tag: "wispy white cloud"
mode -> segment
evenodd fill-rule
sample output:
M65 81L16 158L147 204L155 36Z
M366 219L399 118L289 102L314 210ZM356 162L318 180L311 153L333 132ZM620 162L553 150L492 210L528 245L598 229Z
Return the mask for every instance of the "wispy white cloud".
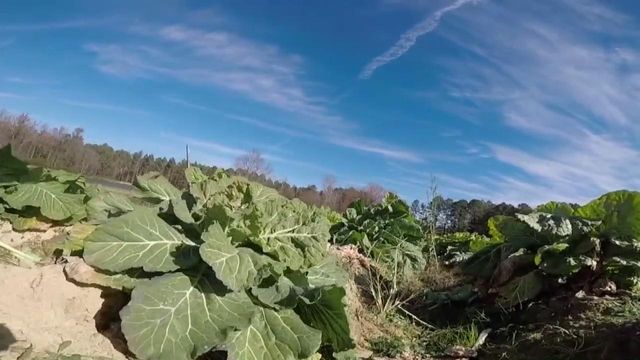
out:
M281 111L286 114L269 121L227 112L208 106L203 106L174 96L164 98L168 102L185 107L218 115L270 131L277 132L288 136L314 139L371 154L399 160L418 161L420 157L413 152L376 140L354 135L359 125L345 118L331 108L331 102L325 98L315 94L314 85L306 79L303 68L304 61L300 56L286 52L275 46L261 42L254 41L230 32L221 30L202 30L181 25L161 26L137 25L131 31L144 40L138 42L101 44L86 44L85 49L96 55L95 67L103 73L126 78L168 78L188 84L209 86L236 94Z
M342 147L379 155L392 159L414 162L419 162L423 159L416 153L398 148L387 144L366 138L354 136L347 133L339 133L331 131L321 134L317 134L300 131L255 118L222 111L211 107L205 106L174 97L164 97L165 101L186 107L218 115L270 131L290 136L328 143Z
M298 55L286 53L274 46L250 40L227 31L204 31L180 25L159 27L138 26L133 30L138 34L148 38L148 44L141 45L121 44L89 44L85 48L97 55L97 68L106 73L126 77L140 77L167 76L186 83L210 85L243 95L255 101L304 117L310 125L339 127L344 128L349 126L346 120L326 108L326 100L321 97L311 95L306 88L301 68L302 60Z
M96 19L75 19L43 22L19 23L9 24L11 23L0 24L0 31L8 32L49 31L67 29L73 29L89 27L102 26L112 22L115 19L108 18Z
M20 94L9 92L0 92L0 98L11 99L30 99L31 97Z
M9 76L2 79L5 81L11 83L25 85L51 85L56 83L56 82L48 80L43 79L39 79L29 78L18 76Z
M496 113L506 128L501 140L487 134L492 140L483 145L496 160L510 167L511 176L492 174L489 179L497 188L490 195L511 201L543 202L553 199L582 201L607 191L623 188L640 189L640 169L631 165L640 158L640 124L637 120L640 106L636 99L640 96L640 48L636 45L634 31L638 24L602 3L590 1L560 2L552 9L533 3L497 4L489 1L472 14L462 14L460 24L442 34L469 52L464 55L442 63L449 98L479 107L495 109L494 116L485 116L482 124L491 125ZM512 39L518 39L516 47Z
M348 148L375 154L381 155L387 158L413 162L420 162L423 160L419 155L414 152L392 147L387 144L360 137L336 133L327 140L333 144Z
M267 121L258 119L254 117L246 116L232 113L211 107L198 104L173 96L164 96L163 99L168 102L174 104L223 117L260 128L289 136L300 137L305 137L309 135L301 131L298 131L290 127L283 126Z
M59 101L64 104L76 107L80 107L84 108L102 110L120 112L139 115L146 115L150 114L147 111L116 105L100 103L83 101L74 100L68 99L63 99Z
M194 103L175 96L162 96L162 99L167 102L184 107L201 111L207 112L218 113L219 110L206 106Z
M174 140L187 144L193 147L196 147L209 150L214 152L218 154L222 154L226 155L237 156L245 154L248 150L230 146L209 140L204 140L186 136L173 135L164 133L161 137Z
M11 38L6 38L8 39L1 39L0 42L0 49L5 48L11 45L15 42L15 39Z
M192 150L195 149L196 153L214 165L225 167L229 167L233 166L234 161L237 157L245 154L253 149L231 146L210 140L205 140L189 136L185 136L163 133L160 137L181 143L188 144ZM292 167L309 169L321 174L331 174L332 170L326 167L310 162L287 158L269 153L270 152L263 152L262 155L265 159L274 163L284 164Z
M463 133L460 129L451 128L449 129L445 129L440 132L440 136L448 138L459 137L460 137L464 134Z
M436 29L440 23L443 16L447 13L455 10L469 3L477 3L479 0L456 0L455 2L438 10L403 34L400 38L392 47L382 54L376 57L366 65L359 75L359 79L369 79L378 68L400 57L410 49L416 42L418 38Z

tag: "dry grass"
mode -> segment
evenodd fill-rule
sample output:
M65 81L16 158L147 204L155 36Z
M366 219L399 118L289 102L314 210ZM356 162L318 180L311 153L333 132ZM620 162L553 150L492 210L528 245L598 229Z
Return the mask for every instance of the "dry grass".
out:
M331 252L338 258L350 275L350 281L345 287L347 295L347 310L349 314L351 331L358 349L370 349L371 342L375 342L381 339L402 339L405 343L420 336L419 328L404 318L390 314L383 315L377 312L369 292L368 276L371 265L370 260L359 253L355 246L341 246L332 248ZM398 358L412 358L399 356Z
M429 263L421 275L419 280L423 291L441 291L449 289L458 285L464 280L462 275L454 269L442 265L438 265L434 263Z

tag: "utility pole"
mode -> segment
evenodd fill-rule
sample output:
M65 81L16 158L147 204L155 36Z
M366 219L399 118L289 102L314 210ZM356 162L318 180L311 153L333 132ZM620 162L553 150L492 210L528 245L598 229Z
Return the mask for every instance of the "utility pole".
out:
M186 144L186 154L187 168L190 167L189 152L189 146L190 145Z

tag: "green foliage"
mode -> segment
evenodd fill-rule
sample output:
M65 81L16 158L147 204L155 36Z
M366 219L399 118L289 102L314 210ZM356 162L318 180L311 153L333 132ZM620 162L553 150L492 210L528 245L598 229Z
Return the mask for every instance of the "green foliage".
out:
M121 193L86 184L83 177L72 173L29 167L10 155L10 148L0 150L0 206L2 216L11 220L15 228L30 229L53 222L73 225L60 246L64 254L80 254L85 258L64 268L68 276L78 282L131 291L131 300L121 312L122 328L130 350L140 359L193 359L214 348L227 349L230 358L247 358L248 354L260 354L266 359L305 359L315 356L321 346L329 347L332 352L346 354L354 347L344 306L346 274L333 258L327 255L330 223L327 219L327 210L309 206L297 200L288 200L273 190L239 177L232 177L217 171L210 178L196 168L189 168L185 174L190 190L183 193L157 172L140 176L135 180L136 191ZM17 257L29 255L0 244Z
M488 224L493 240L500 242L486 247L473 255L461 265L465 273L483 280L488 288L493 288L498 294L498 303L507 308L534 298L549 285L566 282L581 271L585 276L580 277L581 281L594 281L603 276L615 281L619 287L634 291L640 290L640 244L636 239L640 230L640 192L618 191L605 195L582 207L576 208L569 217L566 213L571 205L559 203L548 203L539 208L548 212L536 212L525 215L517 213L514 217L498 216L490 219Z
M488 220L488 227L490 236L496 241L498 242L514 244L519 247L526 247L537 242L535 233L525 222L521 221L514 217L499 215L493 217Z
M490 238L480 234L463 232L455 233L437 236L435 239L436 251L439 259L443 260L446 265L453 265L463 262L486 247L494 244L498 244L502 242L500 239Z
M601 232L606 236L619 237L624 240L633 239L640 239L640 192L634 191L620 190L603 195L597 199L576 210L575 215L587 219L602 222Z
M405 345L401 337L395 336L382 336L375 338L368 341L369 348L375 355L382 356L389 358L395 358L402 353L405 349Z
M460 346L467 349L473 348L479 337L480 333L477 324L473 322L472 323L465 325L437 329L429 332L425 335L423 342L424 351L430 355L441 355L449 348L453 346Z
M513 279L503 287L499 289L499 294L497 302L502 306L509 308L526 301L534 299L543 290L544 284L542 277L535 270L525 275Z
M141 359L192 359L214 348L226 348L231 358L246 358L250 353L263 354L264 359L301 359L313 356L324 343L338 353L353 348L344 305L346 274L327 253L330 226L322 211L295 200L287 200L272 190L238 177L230 177L220 171L209 177L192 167L186 174L191 191L180 192L157 173L143 176L136 181L142 198L150 205L138 206L119 202L114 198L104 202L109 213L105 222L99 225L85 238L72 244L84 246L83 256L86 262L100 271L99 275L91 278L104 284L121 284L125 278L127 287L133 287L130 303L121 311L122 327L130 349ZM110 283L106 273L122 277ZM134 281L137 276L144 276L145 281ZM131 271L141 268L145 273Z
M1 216L11 222L15 230L19 231L44 229L43 223L50 222L72 223L86 218L87 213L85 203L88 199L85 189L86 185L83 176L59 170L51 170L35 167L29 167L23 162L12 156L10 144L0 150L0 205L2 209Z
M398 275L407 278L422 270L427 264L421 249L424 245L425 237L420 225L411 212L408 206L394 194L388 194L381 203L367 206L360 200L353 203L345 212L342 222L335 224L331 229L334 241L339 244L355 244L366 255L383 266L387 279Z
M546 213L554 215L567 216L572 216L575 210L578 206L577 205L563 202L551 201L540 205L535 208L535 212Z

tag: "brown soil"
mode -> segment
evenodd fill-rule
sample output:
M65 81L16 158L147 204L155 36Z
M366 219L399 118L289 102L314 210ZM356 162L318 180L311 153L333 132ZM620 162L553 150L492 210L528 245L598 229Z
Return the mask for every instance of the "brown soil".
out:
M55 244L66 230L66 227L52 227L44 231L33 231L17 232L13 230L11 224L8 222L0 220L0 241L16 249L39 256L45 260L43 261L48 261ZM16 265L22 265L27 266L31 264L21 262L9 254L4 249L0 249L0 263L8 263Z
M102 290L89 287L80 287L66 280L61 265L50 265L27 268L0 263L0 359L14 360L30 346L35 354L47 351L56 352L62 342L72 341L63 354L78 354L95 358L104 358L117 360L126 359L124 355L115 350L109 339L99 333L96 327L105 327L100 316L104 317L105 309ZM16 233L6 228L6 224L0 224L0 240L19 248L31 248L32 244L44 243L57 235L60 230L51 229L43 233L28 232L24 233Z

